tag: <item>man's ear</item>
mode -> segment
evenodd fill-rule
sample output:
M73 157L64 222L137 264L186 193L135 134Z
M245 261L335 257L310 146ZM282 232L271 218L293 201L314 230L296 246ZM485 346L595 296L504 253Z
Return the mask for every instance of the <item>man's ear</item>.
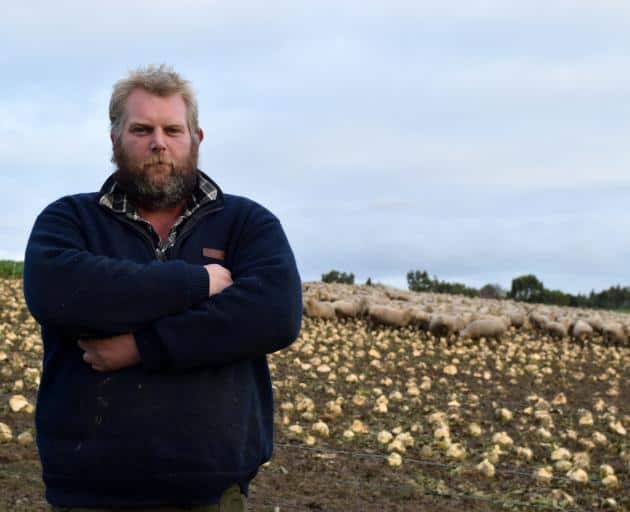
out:
M200 142L202 141L204 137L204 133L202 129L200 128L198 128L197 131L198 141Z
M112 143L112 145L115 145L115 137L113 133L113 131L111 131L110 134L110 139Z

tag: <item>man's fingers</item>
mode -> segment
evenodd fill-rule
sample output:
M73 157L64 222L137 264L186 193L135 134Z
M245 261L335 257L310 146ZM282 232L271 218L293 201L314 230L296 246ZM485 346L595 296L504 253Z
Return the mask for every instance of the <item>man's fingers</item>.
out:
M84 350L82 357L83 361L88 364L92 365L93 369L97 369L98 363L99 361L95 354L92 350L88 350L89 346L85 341L79 340L77 345ZM100 365L99 368L103 368Z
M205 266L210 278L210 287L209 294L212 295L219 293L233 284L231 273L227 268L217 264L210 264Z
M104 367L101 360L100 362L93 354L89 352L85 352L83 355L83 360L92 367L95 371L103 372L108 370Z

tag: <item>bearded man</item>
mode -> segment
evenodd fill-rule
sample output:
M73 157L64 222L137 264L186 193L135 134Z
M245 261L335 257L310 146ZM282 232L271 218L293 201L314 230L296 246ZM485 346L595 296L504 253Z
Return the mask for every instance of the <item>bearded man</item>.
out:
M36 414L37 439L47 496L53 510L187 510L210 511L245 510L248 484L271 455L273 435L273 398L266 355L289 345L298 335L302 310L300 281L292 251L276 216L247 198L224 194L214 181L197 169L198 149L204 135L198 124L198 107L189 83L168 67L149 67L135 71L115 84L110 104L111 138L116 169L99 192L66 196L48 206L37 218L27 246L23 286L28 307L41 325L45 353Z

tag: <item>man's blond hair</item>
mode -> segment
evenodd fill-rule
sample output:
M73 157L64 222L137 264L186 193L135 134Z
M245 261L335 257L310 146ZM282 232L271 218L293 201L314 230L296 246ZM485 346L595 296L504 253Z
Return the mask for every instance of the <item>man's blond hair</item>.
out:
M136 88L140 88L152 94L163 97L170 96L176 94L181 94L187 108L187 124L194 141L198 143L198 106L195 94L189 81L183 79L169 66L162 64L158 66L151 65L130 71L128 77L119 80L114 85L109 107L109 114L111 126L111 130L115 140L119 140L126 120L126 103L131 92Z

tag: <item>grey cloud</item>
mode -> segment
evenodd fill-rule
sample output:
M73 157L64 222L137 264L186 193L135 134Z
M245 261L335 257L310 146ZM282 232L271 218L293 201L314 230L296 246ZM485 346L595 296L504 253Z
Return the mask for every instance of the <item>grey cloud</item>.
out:
M621 205L624 191L616 195L603 191L576 190L594 206L594 211L585 217L582 205L572 204L561 198L556 201L556 213L541 211L539 207L546 204L536 191L519 195L522 203L511 206L507 203L515 198L501 186L480 196L475 211L443 212L438 201L425 203L412 213L398 215L368 208L354 211L352 207L328 209L324 206L317 211L305 212L301 215L287 211L284 216L287 232L296 245L298 258L305 278L314 280L331 267L403 286L406 270L425 269L442 279L462 281L477 286L496 281L508 288L512 278L525 273L536 273L547 286L573 292L588 292L592 288L603 288L619 282L628 282L630 274L619 265L630 257L630 222L621 220L619 224L610 225L611 214ZM493 217L482 203L503 195L509 196L505 204L498 204ZM453 191L459 203L467 195L465 186Z

